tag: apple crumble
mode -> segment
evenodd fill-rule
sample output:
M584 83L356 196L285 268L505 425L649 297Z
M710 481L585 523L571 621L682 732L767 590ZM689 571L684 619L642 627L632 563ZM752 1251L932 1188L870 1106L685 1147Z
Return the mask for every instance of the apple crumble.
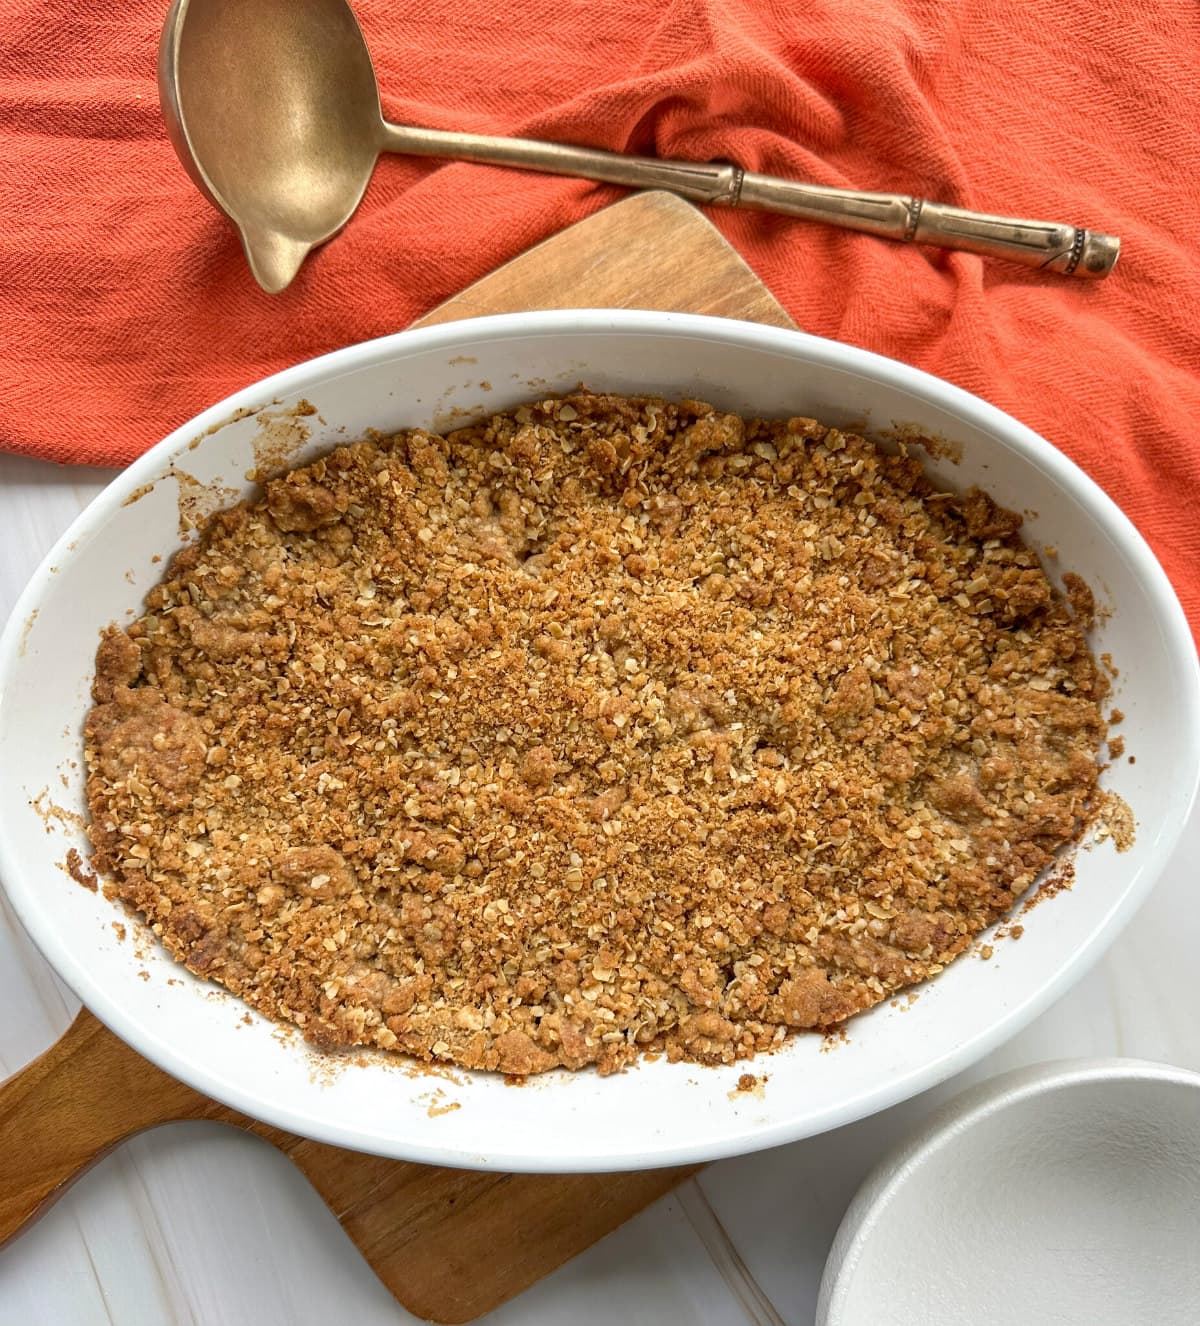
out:
M109 893L143 914L175 958L325 1047L364 1045L515 1075L591 1065L610 1072L646 1053L724 1064L773 1047L798 1028L826 1029L944 968L1081 832L1096 800L1105 682L1084 641L1092 607L1078 579L1060 597L1019 535L1020 518L979 492L938 492L916 459L807 419L745 420L705 405L581 393L520 408L441 436L415 430L345 446L266 483L261 496L214 516L147 597L142 617L103 636L86 730L91 838Z

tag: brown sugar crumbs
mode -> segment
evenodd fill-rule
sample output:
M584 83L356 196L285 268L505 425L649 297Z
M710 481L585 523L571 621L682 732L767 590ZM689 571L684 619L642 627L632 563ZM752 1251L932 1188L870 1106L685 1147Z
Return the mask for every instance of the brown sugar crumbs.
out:
M794 1028L826 1029L944 968L1081 832L1096 798L1106 684L1083 639L1088 620L1055 593L1019 533L1020 519L975 490L958 496L933 489L916 460L806 419L747 421L702 404L581 394L527 406L439 437L419 430L348 445L266 484L264 496L209 518L197 543L177 556L138 620L103 637L86 731L91 838L110 893L144 914L174 957L325 1047L367 1045L519 1076L561 1066L614 1071L644 1053L726 1064L780 1044Z

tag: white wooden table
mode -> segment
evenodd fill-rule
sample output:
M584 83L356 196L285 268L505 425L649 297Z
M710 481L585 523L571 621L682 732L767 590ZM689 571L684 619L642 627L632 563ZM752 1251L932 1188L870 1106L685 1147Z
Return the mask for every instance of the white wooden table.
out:
M619 1321L670 1326L714 1326L719 1323L810 1324L827 1249L851 1195L875 1160L939 1102L969 1083L1014 1066L1060 1057L1124 1054L1200 1069L1200 1032L1195 984L1200 942L1200 816L1193 816L1179 851L1146 906L1096 970L1030 1028L970 1072L902 1106L815 1140L716 1165L489 1319L491 1325L581 1326ZM218 1125L175 1124L136 1139L100 1164L52 1211L0 1253L0 1323L24 1326L141 1326L182 1323L204 1326L326 1326L335 1321L367 1326L413 1321L385 1291L303 1178L267 1144ZM110 476L100 470L68 469L0 455L0 620L46 550ZM67 1026L78 1004L28 942L0 896L0 1078L13 1072L46 1048Z

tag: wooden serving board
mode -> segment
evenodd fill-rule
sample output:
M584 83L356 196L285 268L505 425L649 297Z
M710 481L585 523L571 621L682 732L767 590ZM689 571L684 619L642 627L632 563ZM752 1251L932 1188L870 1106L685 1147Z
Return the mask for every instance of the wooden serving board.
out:
M59 1042L0 1088L0 1245L13 1236L61 1195L79 1175L125 1138L168 1121L201 1119L227 1123L260 1135L284 1152L306 1175L384 1283L411 1313L436 1322L461 1324L489 1311L549 1273L677 1185L698 1167L602 1175L513 1175L435 1168L356 1153L307 1140L260 1123L204 1096L166 1074L125 1045L84 1008ZM616 204L532 249L433 311L418 326L493 313L568 307L619 307L706 313L792 327L786 313L711 224L690 205L669 195L647 192Z

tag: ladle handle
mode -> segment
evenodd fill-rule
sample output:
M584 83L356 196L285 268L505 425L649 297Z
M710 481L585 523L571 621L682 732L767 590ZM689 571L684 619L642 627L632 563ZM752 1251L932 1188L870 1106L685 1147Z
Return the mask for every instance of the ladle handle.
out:
M1120 239L1067 224L990 215L902 195L837 189L748 172L726 163L695 163L627 155L578 146L409 127L386 124L382 148L400 153L485 163L582 178L640 189L663 189L700 203L781 213L891 239L966 251L1076 277L1100 280L1112 270L1119 253Z

